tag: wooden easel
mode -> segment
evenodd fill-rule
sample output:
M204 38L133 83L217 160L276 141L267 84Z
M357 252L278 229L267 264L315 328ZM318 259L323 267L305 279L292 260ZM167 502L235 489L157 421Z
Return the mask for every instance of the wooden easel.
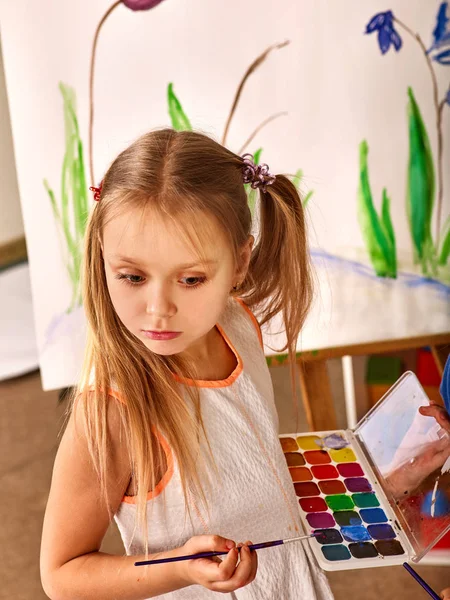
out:
M345 356L354 356L375 354L420 348L426 346L431 347L438 369L441 374L450 351L450 333L425 336L337 347L297 353L297 363L299 379L304 407L308 424L311 431L325 431L337 428L336 416L327 369L327 360L331 358L341 358ZM283 362L277 357L268 357L270 366L277 366Z

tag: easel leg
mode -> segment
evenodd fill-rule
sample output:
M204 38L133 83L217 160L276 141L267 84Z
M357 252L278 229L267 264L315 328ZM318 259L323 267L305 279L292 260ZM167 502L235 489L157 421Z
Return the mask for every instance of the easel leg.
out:
M346 407L347 427L352 428L356 427L357 423L355 389L352 357L349 355L342 357L342 365L344 385L345 403Z
M434 360L439 372L440 376L442 377L444 369L445 363L449 355L450 349L449 345L444 345L440 346L436 345L437 346L431 346L431 350Z
M305 362L297 361L302 398L308 424L311 431L323 431L336 429L337 425L335 411L328 374L326 361L315 361Z

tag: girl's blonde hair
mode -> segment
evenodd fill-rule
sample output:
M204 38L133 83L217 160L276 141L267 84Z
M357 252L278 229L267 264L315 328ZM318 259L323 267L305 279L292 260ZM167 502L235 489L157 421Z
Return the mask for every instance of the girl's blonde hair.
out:
M201 441L207 440L202 421L199 390L194 386L184 386L187 397L172 374L198 380L196 367L179 355L163 356L153 353L122 324L113 307L107 288L101 244L105 225L116 216L129 209L151 210L148 215L156 214L172 224L186 242L190 243L202 261L205 257L202 248L213 244L215 227L219 227L227 239L237 267L239 251L251 235L252 221L242 177L243 159L203 134L162 128L145 134L119 155L104 176L100 201L92 211L86 231L83 276L83 299L88 325L88 340L80 383L74 394L71 408L79 410L85 425L90 453L100 481L102 493L107 506L106 477L108 466L108 390L113 387L125 400L118 405L130 462L131 474L137 488L137 522L142 528L148 553L147 493L157 485L156 475L164 468L163 454L154 434L159 431L164 435L178 462L185 499L194 496L206 507L204 470L199 460ZM292 391L296 400L295 351L297 338L309 309L312 297L312 283L304 215L300 198L294 185L286 176L277 175L275 182L260 193L259 220L259 235L252 253L247 274L237 293L254 312L261 326L282 311L288 343L278 351L289 350ZM93 372L95 376L93 386L86 385Z

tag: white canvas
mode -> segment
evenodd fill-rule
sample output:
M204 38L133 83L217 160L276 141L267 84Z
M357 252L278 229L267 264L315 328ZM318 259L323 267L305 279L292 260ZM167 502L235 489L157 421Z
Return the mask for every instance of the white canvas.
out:
M171 125L167 104L167 88L170 83L193 127L221 139L238 84L252 61L269 46L289 40L289 44L272 52L246 83L225 143L236 152L256 127L273 114L287 112L265 126L244 151L253 152L263 147L262 159L273 171L293 174L302 169L302 193L313 192L307 205L311 247L318 280L318 298L297 345L302 350L450 331L450 277L448 261L434 271L414 263L413 245L407 215L407 174L409 150L407 87L411 86L426 128L436 166L438 137L430 64L416 39L394 22L403 43L398 53L392 45L382 56L376 32L364 34L373 16L389 10L415 33L419 33L427 49L432 45L440 2L417 0L393 0L387 5L375 0L300 0L246 0L164 0L150 10L136 12L119 2L100 29L95 65L93 149L95 184L116 155L138 136L151 128ZM58 85L62 81L76 93L76 113L84 155L86 186L90 185L88 141L89 119L89 73L93 36L101 19L113 2L101 0L7 2L0 2L0 25L16 162L30 262L36 331L45 390L75 384L79 373L84 342L84 317L68 273L68 256L64 233L56 218L43 182L45 178L60 204L61 173L65 149L63 100ZM369 176L375 209L380 214L382 188L387 187L396 244L396 278L377 276L358 220L359 146L367 140ZM431 60L442 110L442 165L449 165L449 104L445 101L450 79L450 65ZM444 223L449 214L450 169L443 168L443 199L440 218L441 239L445 236ZM274 322L265 334L267 355L283 343L283 336L267 335L280 327ZM437 225L436 190L430 227L434 237ZM450 48L444 44L430 56Z

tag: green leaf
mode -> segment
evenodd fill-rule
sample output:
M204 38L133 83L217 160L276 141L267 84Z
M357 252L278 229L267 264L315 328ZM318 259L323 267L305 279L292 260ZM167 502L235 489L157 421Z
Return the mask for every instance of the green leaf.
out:
M303 177L303 171L302 169L298 169L294 176L292 180L292 182L296 188L301 198L300 184L301 180ZM302 200L302 205L305 209L310 199L314 192L313 190L310 190Z
M168 111L171 119L172 125L175 130L181 131L185 130L192 131L192 127L190 122L183 109L178 99L173 90L173 84L169 83L167 92L168 96Z
M410 229L416 257L422 263L423 271L427 271L426 260L433 256L432 247L431 223L434 198L435 182L433 158L427 133L420 111L411 87L408 87L409 155L407 178L407 211Z
M396 246L395 235L390 214L390 200L387 194L386 188L384 188L382 194L381 223L384 233L389 244L389 267L393 277L396 277L397 273L397 267Z
M438 261L440 266L445 266L447 262L450 255L450 216L444 225L443 229L443 233L441 237L442 241L439 255L439 259Z
M63 98L63 109L65 133L65 151L63 159L61 178L61 202L59 208L53 191L44 179L44 185L49 196L55 219L63 233L65 245L65 262L67 271L72 288L72 299L68 312L72 310L76 304L81 304L80 285L79 287L82 252L82 241L85 231L88 213L88 199L82 146L76 114L75 90L60 81L59 88Z
M386 195L384 210L385 216L382 224L373 204L372 195L370 186L367 161L368 151L367 141L363 140L360 145L360 174L358 192L358 218L367 250L376 274L383 277L396 277L396 258L389 236L393 234L392 224L389 215L389 202Z
M314 192L313 190L310 190L306 195L303 200L302 203L303 208L307 208L306 207L310 199Z
M51 205L54 214L54 218L58 222L62 229L62 221L56 201L55 196L53 191L50 187L46 179L45 178L43 182L50 199ZM72 281L73 273L73 269L69 261L64 257L65 266L69 274L69 277Z
M260 159L263 149L262 147L255 152L253 156L254 158L254 162L257 166L260 162Z
M296 173L293 178L292 182L298 191L299 191L299 188L301 180L303 176L303 172L302 169L298 169Z

